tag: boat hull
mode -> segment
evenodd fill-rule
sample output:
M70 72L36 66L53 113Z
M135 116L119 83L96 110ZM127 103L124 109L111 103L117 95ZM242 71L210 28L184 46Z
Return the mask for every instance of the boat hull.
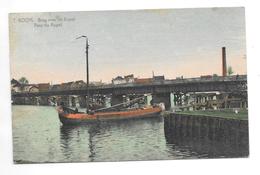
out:
M63 111L59 111L59 118L62 124L67 125L78 124L82 124L98 122L113 121L123 120L138 119L144 118L157 117L159 116L161 112L161 108L160 107L156 107L154 108L145 109L141 109L130 111L108 112L91 114L79 113L67 113Z

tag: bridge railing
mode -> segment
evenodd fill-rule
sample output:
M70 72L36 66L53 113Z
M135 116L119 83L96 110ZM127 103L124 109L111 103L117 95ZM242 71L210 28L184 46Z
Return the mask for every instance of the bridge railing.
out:
M204 77L200 77L181 79L162 80L160 81L152 81L148 83L142 84L138 83L134 83L116 84L118 85L111 84L107 84L103 85L95 86L94 85L90 86L90 89L97 89L114 88L119 87L117 88L142 86L158 85L177 84L197 82L202 82L221 81L236 81L246 80L246 75L232 75L234 76L229 76L225 77L221 76L214 76L206 78ZM86 86L82 86L78 88L67 88L67 90L81 90L86 89ZM55 90L50 89L51 91L60 91L60 89L58 90L57 89Z
M129 87L148 86L167 85L176 84L180 84L201 82L212 82L231 81L245 81L247 80L247 76L245 75L235 75L231 76L227 76L225 77L221 76L201 77L190 78L180 79L175 79L156 81L152 81L148 83L143 84L135 83L118 84L118 85L111 84L107 84L103 85L95 86L94 85L90 86L90 89L101 89L120 88ZM85 90L86 88L86 86L74 87L68 87L70 86L66 87L53 89L50 88L49 91L45 91L48 92L66 91L71 90ZM12 94L24 94L29 92L12 92ZM36 92L30 92L33 93L38 93Z

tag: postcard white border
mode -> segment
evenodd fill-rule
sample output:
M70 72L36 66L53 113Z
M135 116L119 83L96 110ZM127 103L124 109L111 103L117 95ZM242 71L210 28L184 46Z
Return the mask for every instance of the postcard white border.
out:
M258 100L260 96L258 92L260 88L259 41L260 38L259 33L259 7L257 1L231 0L172 0L99 0L92 1L90 0L26 0L5 0L1 2L0 17L0 36L1 40L0 47L0 166L1 168L0 173L3 175L15 175L13 174L26 175L69 175L73 174L77 175L86 174L94 175L99 174L128 175L139 174L164 174L168 173L173 174L209 174L213 175L226 174L259 174L259 169L258 164L260 146L259 139L260 117ZM250 158L246 159L240 159L188 160L156 161L101 163L82 163L60 164L41 164L19 165L14 165L12 161L11 116L10 94L9 87L10 87L8 45L8 13L13 12L34 12L57 11L72 11L105 10L117 10L171 8L186 8L209 7L238 7L244 6L246 10L247 57L248 61L249 101Z

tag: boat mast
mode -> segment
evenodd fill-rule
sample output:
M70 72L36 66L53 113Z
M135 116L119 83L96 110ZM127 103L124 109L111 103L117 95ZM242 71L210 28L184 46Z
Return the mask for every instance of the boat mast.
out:
M89 47L88 43L88 39L86 36L86 68L87 82L87 93L86 104L86 108L88 114L89 112L89 70L88 55L88 49Z
M86 38L86 52L85 50L86 54L86 84L87 84L86 88L87 92L86 105L86 112L89 113L89 70L88 55L88 49L89 47L88 40L87 36L81 35L83 36L81 36L75 39Z

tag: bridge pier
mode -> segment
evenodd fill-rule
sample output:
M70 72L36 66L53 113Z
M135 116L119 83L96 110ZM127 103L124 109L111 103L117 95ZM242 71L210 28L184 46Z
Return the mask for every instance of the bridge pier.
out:
M145 104L149 106L151 105L152 97L152 95L147 95L145 98Z
M34 105L38 105L38 101L37 97L32 97L31 100L31 104Z
M28 105L32 105L33 103L32 98L34 97L25 97L25 104Z
M189 111L193 111L194 110L194 106L193 108L192 103L194 103L195 99L193 95L193 94L190 93L185 95L187 95L187 106L190 106L187 108Z
M48 97L44 96L40 96L42 97L39 97L38 101L39 105L45 105L43 106L49 105Z
M55 101L57 105L57 106L61 105L61 101L62 103L61 99L62 101L61 96L57 96L55 97Z
M75 107L80 108L80 101L79 96L75 96L74 99L75 97Z
M223 94L224 103L224 107L225 109L228 108L229 105L228 102L229 95L227 94Z
M49 104L53 106L55 106L59 105L58 100L59 99L55 96L50 96L49 99Z
M246 100L241 103L242 108L246 109L247 107L247 101Z
M34 105L38 105L36 106L40 105L39 101L39 97L35 97L36 99L36 104Z
M170 93L170 99L171 99L170 103L171 109L174 109L176 106L175 94L174 93Z
M86 108L86 96L78 96L79 107L80 106L82 108Z
M171 106L171 104L170 93L156 93L152 95L153 103L164 103L166 111L167 110L169 110Z
M12 104L16 105L17 104L22 104L22 100L23 102L22 97L12 97Z
M68 96L69 106L72 107L76 107L76 100L74 99L77 99L73 96Z
M111 105L111 97L108 95L106 95L104 101L105 99L105 107L110 107Z

